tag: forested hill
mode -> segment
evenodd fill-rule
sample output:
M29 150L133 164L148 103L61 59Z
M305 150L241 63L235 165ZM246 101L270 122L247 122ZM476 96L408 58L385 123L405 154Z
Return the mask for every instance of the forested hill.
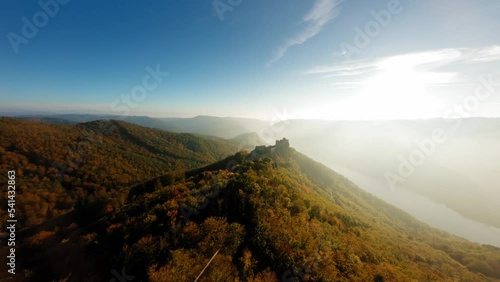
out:
M37 252L39 256L26 260L22 266L30 271L31 278L46 281L109 281L112 277L111 270L134 277L135 281L194 281L213 256L212 261L198 281L462 281L500 281L500 249L472 243L429 227L400 210L364 192L347 179L289 147L287 140L281 140L273 147L258 147L250 153L243 151L200 169L186 171L183 175L165 175L133 187L119 202L104 196L80 203L73 214L57 230L47 224L27 233L22 252L27 254Z
M74 125L56 125L38 122L6 118L0 118L0 136L1 182L6 183L7 170L15 170L17 177L17 202L19 210L19 225L24 227L38 224L51 217L62 214L72 209L76 199L101 194L114 195L119 190L172 171L183 171L195 168L220 160L238 150L240 144L235 141L186 134L172 133L156 129L146 128L121 121L96 121ZM1 205L6 206L5 194L1 194ZM2 220L6 215L3 207L0 211Z

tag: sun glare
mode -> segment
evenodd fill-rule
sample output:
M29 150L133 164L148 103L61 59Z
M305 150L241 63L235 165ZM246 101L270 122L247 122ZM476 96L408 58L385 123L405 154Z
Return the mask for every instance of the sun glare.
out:
M388 119L415 119L428 118L434 116L439 115L440 102L429 94L427 87L431 80L439 79L438 74L421 72L411 69L406 69L399 67L395 67L380 72L360 83L360 87L352 97L341 102L338 106L338 111L348 119L361 119L365 120Z

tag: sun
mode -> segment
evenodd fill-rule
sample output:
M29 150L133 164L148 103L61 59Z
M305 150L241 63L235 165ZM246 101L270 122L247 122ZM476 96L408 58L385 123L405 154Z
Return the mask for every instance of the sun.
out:
M412 69L396 68L385 70L366 79L360 83L360 86L353 97L342 102L342 108L350 111L352 119L374 120L379 119L420 119L434 117L439 110L440 102L428 93L425 73L421 73Z

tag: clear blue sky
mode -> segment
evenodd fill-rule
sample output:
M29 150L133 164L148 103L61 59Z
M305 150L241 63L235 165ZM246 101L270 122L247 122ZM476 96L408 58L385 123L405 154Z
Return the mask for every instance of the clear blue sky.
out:
M465 0L442 1L420 0L391 1L281 0L160 1L116 0L97 1L65 0L42 0L43 3L57 3L58 9L50 15L35 1L8 1L0 3L0 111L100 113L161 116L185 116L206 115L272 118L278 114L299 118L362 119L397 118L420 118L442 116L453 110L453 105L471 101L481 77L490 75L498 82L488 88L492 95L483 95L478 105L469 106L465 114L475 116L500 116L500 31L500 2L488 0L469 1ZM144 78L153 86L145 95L126 104L122 97L143 86ZM159 83L146 77L148 66L170 73ZM23 18L39 30L31 35ZM353 46L357 51L347 58L351 49L344 46ZM366 40L360 45L360 31ZM377 18L374 13L390 17Z

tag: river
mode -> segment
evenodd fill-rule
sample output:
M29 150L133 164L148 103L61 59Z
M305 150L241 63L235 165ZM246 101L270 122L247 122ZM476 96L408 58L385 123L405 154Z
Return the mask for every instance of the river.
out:
M427 198L412 192L403 190L398 190L392 191L387 188L387 184L339 165L333 164L329 167L341 174L349 179L364 190L397 207L405 211L421 221L431 226L447 232L467 239L474 242L500 247L500 229L466 218L443 204L435 202Z

